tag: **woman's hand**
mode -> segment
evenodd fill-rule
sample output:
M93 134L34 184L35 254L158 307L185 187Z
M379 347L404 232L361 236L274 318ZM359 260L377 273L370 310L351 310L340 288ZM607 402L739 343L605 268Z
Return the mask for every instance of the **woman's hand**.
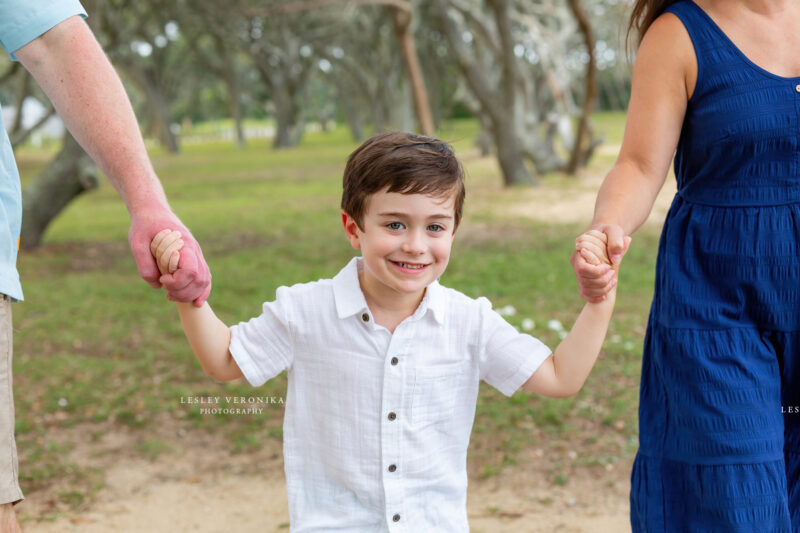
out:
M618 267L631 242L631 238L626 236L620 226L611 224L601 224L595 226L576 240L576 248L569 260L575 272L581 297L589 303L598 303L604 300L607 294L616 284L616 276Z

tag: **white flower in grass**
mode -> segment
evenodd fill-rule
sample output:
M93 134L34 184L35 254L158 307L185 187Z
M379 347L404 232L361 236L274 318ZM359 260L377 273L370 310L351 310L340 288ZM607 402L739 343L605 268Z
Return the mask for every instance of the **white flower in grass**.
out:
M552 319L548 321L547 325L548 329L552 330L553 331L563 331L563 328L564 329L562 324L559 320L555 319Z
M615 334L610 337L610 341L613 343L617 343L621 342L621 335L617 334Z
M530 318L526 318L522 320L521 327L524 331L530 331L534 329L535 327L535 321Z
M497 311L500 315L505 316L512 316L516 314L516 310L513 306L509 305L505 306L497 309Z
M563 340L567 335L567 332L563 330L562 330L558 332L559 338Z
M62 397L58 400L58 404L60 407L64 407L68 405L68 400Z

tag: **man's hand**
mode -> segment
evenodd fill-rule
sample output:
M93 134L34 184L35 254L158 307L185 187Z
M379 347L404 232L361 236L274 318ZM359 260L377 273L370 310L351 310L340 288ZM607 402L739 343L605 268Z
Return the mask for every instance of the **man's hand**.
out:
M589 303L598 303L604 300L606 295L616 284L616 270L628 248L631 241L630 237L625 235L621 227L617 225L607 224L602 224L593 227L590 231L583 235L579 239L592 235L591 239L584 239L585 246L580 246L576 240L576 249L569 260L575 272L581 297ZM591 242L597 243L597 239L605 242L606 250L601 252L595 249L597 245L592 245ZM595 259L608 258L610 264L600 261L595 264L590 255L595 255ZM588 248L591 254L581 250Z
M132 215L129 241L140 276L153 288L165 287L170 301L191 302L199 308L207 298L211 289L211 275L198 244L189 231L174 214L166 209L147 213L139 212ZM162 276L156 260L151 252L150 246L155 236L165 229L170 229L180 233L180 238L183 242L176 271Z

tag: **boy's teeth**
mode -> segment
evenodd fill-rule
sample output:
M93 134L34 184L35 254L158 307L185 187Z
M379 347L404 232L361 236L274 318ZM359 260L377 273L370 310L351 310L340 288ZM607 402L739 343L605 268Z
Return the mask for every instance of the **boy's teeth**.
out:
M410 265L406 263L398 262L399 265L405 268L416 269L422 268L425 265Z

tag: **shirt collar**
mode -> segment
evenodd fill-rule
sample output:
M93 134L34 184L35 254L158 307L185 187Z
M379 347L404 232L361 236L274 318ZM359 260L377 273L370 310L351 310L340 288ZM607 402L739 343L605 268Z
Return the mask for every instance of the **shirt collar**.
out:
M359 257L353 257L348 263L333 279L334 297L338 318L345 318L364 311L369 311L367 304L359 283L358 277L359 263L364 260ZM414 315L420 317L424 315L427 310L431 311L436 321L440 324L444 322L445 298L443 289L437 279L428 285L423 298Z

